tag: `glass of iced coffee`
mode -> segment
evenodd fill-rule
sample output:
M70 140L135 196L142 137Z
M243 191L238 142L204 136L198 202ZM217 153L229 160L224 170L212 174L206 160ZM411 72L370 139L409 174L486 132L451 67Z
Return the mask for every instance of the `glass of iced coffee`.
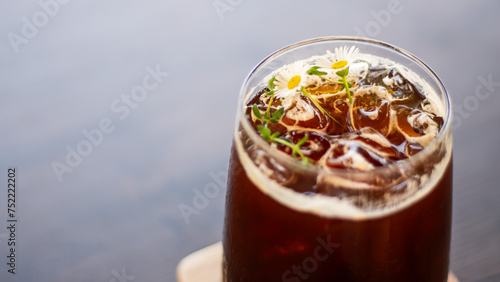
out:
M245 81L241 90L230 163L223 244L224 252L223 281L439 281L446 281L448 273L452 202L452 144L450 102L443 84L430 68L412 54L386 43L367 39L347 37L332 37L315 39L293 44L274 53L255 67Z

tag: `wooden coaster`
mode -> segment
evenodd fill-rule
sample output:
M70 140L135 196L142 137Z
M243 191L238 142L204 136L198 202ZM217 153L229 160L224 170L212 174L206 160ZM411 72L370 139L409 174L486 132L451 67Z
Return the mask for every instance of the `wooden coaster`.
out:
M222 282L222 276L221 270L222 264L222 243L218 242L191 254L182 259L178 265L177 270L177 276L178 282ZM448 282L460 282L451 271L448 276Z
M223 253L222 246L222 242L218 242L193 253L183 258L179 263L177 267L177 276L178 282L222 282L222 257Z

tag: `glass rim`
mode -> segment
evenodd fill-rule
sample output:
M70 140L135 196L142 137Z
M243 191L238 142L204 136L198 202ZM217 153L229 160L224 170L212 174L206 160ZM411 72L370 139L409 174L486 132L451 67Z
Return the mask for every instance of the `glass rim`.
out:
M279 160L281 164L293 169L316 174L333 174L337 175L348 174L364 175L376 173L382 173L396 169L400 169L422 161L428 155L434 151L435 145L441 143L450 129L452 115L450 98L444 85L438 76L429 66L416 56L405 50L385 42L368 38L349 36L328 36L309 39L297 42L284 47L272 53L255 66L246 77L240 89L238 104L236 124L236 133L240 123L245 131L252 140L271 157ZM338 42L346 41L366 43L376 47L380 47L391 50L409 59L423 69L434 81L439 89L434 89L438 95L442 95L445 98L442 100L445 112L443 116L443 125L435 138L419 152L405 159L397 161L388 165L374 168L366 171L350 170L339 168L324 168L317 166L308 166L303 164L287 154L275 149L256 132L251 125L250 121L246 118L243 110L245 101L244 100L247 96L248 84L254 74L262 68L265 64L284 53L291 50L304 46L316 43L335 41Z

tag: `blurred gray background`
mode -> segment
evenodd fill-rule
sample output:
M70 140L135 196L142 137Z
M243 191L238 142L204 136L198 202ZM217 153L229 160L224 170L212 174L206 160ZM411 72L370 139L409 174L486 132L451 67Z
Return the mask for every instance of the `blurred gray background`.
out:
M447 87L455 107L455 181L451 268L462 281L500 281L500 192L498 188L500 128L500 51L500 1L413 1L409 0L337 1L190 0L186 1L116 0L94 1L42 0L38 1L4 1L0 6L0 233L0 281L175 281L175 266L183 256L221 239L225 194L225 172L229 156L238 92L245 77L258 62L279 48L309 38L336 35L357 35L386 41L414 53L436 71ZM16 275L8 274L7 183L7 170L16 167ZM198 192L206 188L213 192L206 201L193 202Z

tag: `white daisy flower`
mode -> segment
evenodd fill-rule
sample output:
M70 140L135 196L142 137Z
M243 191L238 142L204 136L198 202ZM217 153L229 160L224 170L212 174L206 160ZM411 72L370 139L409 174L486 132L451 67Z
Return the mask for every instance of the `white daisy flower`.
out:
M358 52L359 52L359 48L353 46L349 49L345 46L343 47L335 48L335 54L332 54L329 50L326 57L321 57L316 61L315 65L319 67L323 71L332 71L337 72L342 70L350 66L355 59Z
M300 93L301 88L307 86L307 71L309 67L306 63L298 61L291 64L283 68L275 78L274 84L275 96L277 98L287 98L291 96L295 96Z

